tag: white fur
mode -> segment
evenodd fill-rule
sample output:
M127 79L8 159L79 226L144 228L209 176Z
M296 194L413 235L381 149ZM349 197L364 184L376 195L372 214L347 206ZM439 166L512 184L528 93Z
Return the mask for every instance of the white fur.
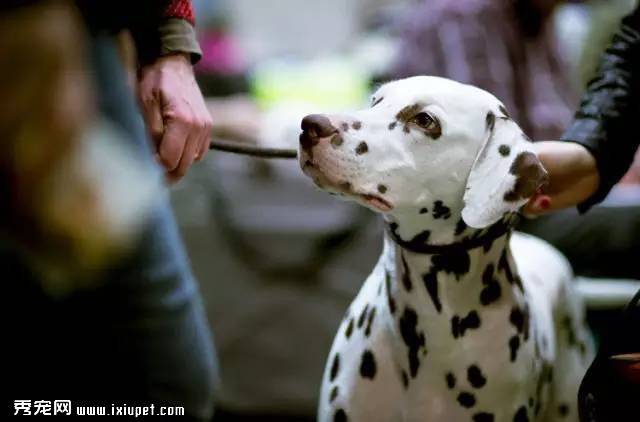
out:
M587 331L583 326L582 305L571 290L571 269L561 254L542 241L522 234L511 237L503 234L488 245L468 250L469 268L457 276L445 271L436 273L441 307L439 311L425 286L425 276L434 266L435 256L407 250L386 236L383 254L347 312L334 341L325 372L319 407L319 421L341 420L335 413L343 410L350 421L471 421L482 412L490 412L495 422L512 420L523 405L529 421L577 420L576 398L579 381L591 358ZM508 171L518 153L532 149L516 123L502 116L501 103L492 95L477 88L441 78L415 77L385 84L372 97L375 106L346 115L328 117L344 141L337 146L322 138L310 149L300 151L301 167L320 187L382 213L387 222L397 224L397 234L406 241L429 229L429 245L449 244L474 235L486 235L487 230L455 231L461 218L473 228L484 229L520 207L526 198L514 203L504 200L505 193L513 189L516 177ZM425 347L419 349L419 368L404 388L401 373L409 373L407 333L401 327L408 310L414 311L417 319L415 330L425 336ZM389 130L399 111L417 103L441 124L441 136L434 140L418 124L408 123L406 132L402 123ZM509 316L513 309L527 306L530 312L528 341L523 338L515 360L511 362L508 343L517 331ZM454 339L450 322L455 315L465 316L472 310L478 311L482 326ZM478 301L484 288L481 275L492 265L501 291L499 298L485 306ZM467 380L466 369L473 364L480 367L488 380L483 388L472 388ZM370 350L375 357L376 369L373 379L361 376L360 367L364 350ZM508 269L522 278L522 287L507 281L506 268L497 269L501 256L507 257ZM462 392L474 393L475 404L467 408L458 404L457 395ZM448 217L434 215L434 201L440 201L449 209ZM372 307L376 309L368 334L364 331L368 321L357 327L360 314L369 320ZM449 390L444 379L447 372L456 373L456 386ZM334 355L340 355L340 367L334 379L330 379ZM559 405L568 404L570 413L566 418L559 418ZM487 128L487 113L496 115L495 128ZM506 156L497 153L500 144L508 145L512 151ZM356 154L356 149L363 140L368 146L366 154ZM403 287L403 276L407 270L413 288ZM546 368L553 368L553 379L545 380ZM350 325L354 325L349 338L346 334ZM568 331L574 332L572 344ZM528 401L536 396L532 407ZM571 319L570 330L565 321Z

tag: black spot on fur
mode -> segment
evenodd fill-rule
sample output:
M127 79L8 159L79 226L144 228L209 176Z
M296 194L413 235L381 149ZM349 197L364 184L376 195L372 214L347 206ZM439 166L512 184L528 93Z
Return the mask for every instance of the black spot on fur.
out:
M455 235L458 236L462 234L466 229L468 227L467 225L462 218L460 218L457 223L455 229Z
M371 328L375 317L376 312L376 308L374 306L369 313L367 321L367 323L364 334L367 338L369 336L371 332Z
M436 219L441 219L439 218L447 219L451 217L451 213L450 208L444 205L442 201L438 200L434 202L433 209L433 217Z
M423 207L423 209L422 207L419 211L420 214L425 214L429 212L428 209Z
M499 259L497 267L499 271L503 271L507 280L511 284L516 284L520 291L524 293L524 288L521 281L520 277L513 273L508 260L506 249L503 250Z
M334 381L339 372L340 366L340 360L339 355L337 352L334 356L334 358L331 366L330 373L329 381L332 382Z
M352 124L352 127L354 130L358 130L362 127L362 123L359 121L354 121Z
M343 183L339 183L339 187L343 190L346 191L350 191L352 187L351 183L349 182L341 182Z
M347 339L349 339L353 331L354 325L354 319L352 318L350 318L349 322L345 331L345 335Z
M452 334L454 338L456 338L464 336L466 330L471 329L476 329L480 327L481 321L477 312L478 311L473 310L466 316L462 318L456 315L452 316L451 323Z
M504 116L504 118L510 119L511 118L505 107L502 105L500 105L499 108L500 112L502 112Z
M437 272L431 271L423 276L423 281L434 306L439 314L442 310L442 305L439 298L438 287Z
M390 287L391 277L389 273L390 272L385 271L385 283L388 302L389 309L391 314L395 314L396 306L395 300L392 295L391 292Z
M490 237L486 237L488 238L485 238L482 245L483 249L484 252L487 253L490 251L492 246L495 239L496 238Z
M500 155L507 157L510 153L511 149L508 145L502 144L501 144L498 149Z
M389 130L393 130L396 127L397 123L396 121L389 123L388 128Z
M339 393L339 391L338 386L334 386L331 391L330 394L329 399L329 403L332 403L337 397Z
M567 342L569 346L573 348L578 346L578 343L576 333L574 329L574 325L572 319L570 315L565 315L562 320L561 323L565 330L567 335Z
M369 146L366 142L362 141L363 142L360 142L356 148L356 155L360 155L365 154L368 152L369 152Z
M358 318L358 328L362 328L362 324L364 324L364 320L367 316L367 312L369 311L369 305L368 303L362 308L362 312L360 312L360 316Z
M449 389L453 389L455 387L456 381L455 376L450 372L448 372L445 377L447 385Z
M588 350L586 343L582 342L580 342L579 345L579 349L581 356L583 360L587 358L587 348Z
M531 197L539 187L548 183L548 175L546 171L542 166L536 154L528 151L518 153L512 163L509 172L517 178L512 189L504 194L503 199L509 202L514 202Z
M515 327L518 333L522 333L524 329L524 315L522 311L516 306L514 306L511 311L510 316L510 320L511 324Z
M367 153L368 151L368 146L366 142L363 141L359 143L355 150L355 151L357 155L361 155Z
M456 250L444 255L434 255L432 258L432 270L441 271L455 275L456 279L460 279L461 276L469 272L470 260L468 252L465 250Z
M508 261L506 249L504 250L503 250L499 259L497 267L499 271L503 271L507 280L510 284L513 284L514 280L514 276Z
M407 373L405 370L402 370L401 374L403 386L406 388L404 389L408 388L409 381Z
M371 107L374 107L381 102L384 98L385 97L381 97L377 99L374 98L373 101L373 103Z
M480 296L480 302L485 306L495 302L501 297L501 288L499 283L494 277L494 268L493 264L489 264L483 273L482 282L485 286L482 290Z
M494 415L490 413L484 412L480 412L473 415L473 421L476 422L494 422Z
M508 344L509 344L510 354L510 360L511 362L515 362L520 345L520 340L519 336L516 335L511 337Z
M385 185L381 184L380 183L377 187L378 192L382 194L386 193L388 189L387 188Z
M458 395L457 400L461 406L466 408L470 408L474 406L476 402L475 396L473 394L466 392L462 392Z
M404 286L407 291L411 291L412 290L412 286L411 275L404 254L401 253L401 260L403 268L402 278L402 282Z
M481 388L486 384L487 380L485 376L482 373L481 369L475 365L471 365L467 371L467 375L469 383L476 389Z
M420 349L425 347L425 338L423 333L417 330L418 319L417 314L413 309L406 307L399 321L400 332L404 342L408 348L407 352L411 377L415 378L420 365L420 361L418 357L418 353Z
M347 416L344 410L342 409L337 409L334 415L333 421L336 422L347 422Z
M360 375L364 378L374 379L376 372L376 364L375 359L373 353L369 350L365 350L362 355L360 367Z
M569 405L565 403L563 403L558 406L558 413L560 417L567 417L569 414Z
M486 116L486 126L488 131L493 131L495 126L495 115L493 112L489 111Z
M529 419L527 415L527 410L525 406L521 406L517 411L515 415L514 414L513 422L529 422Z
M451 326L452 336L457 339L460 335L460 318L458 315L454 315L451 320Z
M345 132L349 130L349 124L345 122L343 122L342 124L341 122L341 127L344 132L345 130Z
M423 275L424 284L437 311L441 313L442 307L439 297L437 276L438 272L452 273L458 279L469 271L470 259L467 250L456 250L444 255L434 255L432 258L432 266L429 272Z

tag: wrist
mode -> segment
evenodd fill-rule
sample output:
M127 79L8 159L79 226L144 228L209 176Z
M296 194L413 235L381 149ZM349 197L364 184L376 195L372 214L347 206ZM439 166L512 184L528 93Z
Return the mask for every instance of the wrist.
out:
M141 66L156 62L160 58L176 55L182 55L188 59L189 63L194 64L199 60L202 54L196 35L194 27L188 22L182 19L176 18L164 18L152 27L138 28L131 31L134 38L138 53L138 60Z

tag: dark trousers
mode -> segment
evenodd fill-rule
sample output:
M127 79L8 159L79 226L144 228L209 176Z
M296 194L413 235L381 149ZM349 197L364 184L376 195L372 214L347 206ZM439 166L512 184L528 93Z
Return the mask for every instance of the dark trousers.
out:
M167 198L159 198L147 220L143 235L133 252L104 274L102 283L96 288L80 290L61 298L54 298L44 292L28 265L23 263L9 244L0 245L0 272L2 279L4 308L8 313L6 337L3 343L9 365L4 383L10 394L9 400L92 399L110 407L111 400L183 406L193 420L209 420L213 409L213 390L216 373L214 350L201 301ZM155 166L139 112L127 87L113 40L108 36L94 36L91 41L91 63L102 114L126 133L132 152L141 166Z

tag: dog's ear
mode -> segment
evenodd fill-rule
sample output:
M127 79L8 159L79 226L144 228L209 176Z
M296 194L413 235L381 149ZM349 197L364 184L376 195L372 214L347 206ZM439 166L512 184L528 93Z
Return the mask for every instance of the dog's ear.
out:
M476 158L469 175L464 196L464 207L462 211L462 218L467 225L474 228L484 228L500 220L505 213L516 211L548 181L547 173L533 150L532 144L516 123L506 115L498 118L490 111L487 116L487 138Z

